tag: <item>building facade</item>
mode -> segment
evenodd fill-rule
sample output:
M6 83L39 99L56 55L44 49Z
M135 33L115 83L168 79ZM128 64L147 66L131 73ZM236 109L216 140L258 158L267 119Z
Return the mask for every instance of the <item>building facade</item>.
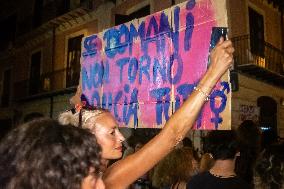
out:
M43 115L55 118L70 106L69 100L74 94L79 81L80 72L81 38L99 32L105 29L167 8L185 0L68 0L35 0L31 1L25 0L15 0L11 3L1 3L1 9L0 22L3 27L0 37L1 42L0 51L1 104L0 119L1 132L3 133L15 124L34 117ZM244 119L252 119L259 120L262 130L275 137L284 137L284 18L283 14L284 8L283 2L279 1L247 0L227 0L228 19L230 35L236 49L235 58L235 67L231 74L234 81L233 85L234 91L232 97L232 127L237 127Z
M252 0L236 1L228 0L229 27L231 31L231 37L236 50L235 55L235 67L238 78L238 90L232 93L232 124L235 126L239 125L244 119L255 119L259 121L262 130L265 134L264 139L270 141L278 136L284 138L284 108L283 104L284 86L284 56L283 52L284 44L283 7L283 1L268 1Z

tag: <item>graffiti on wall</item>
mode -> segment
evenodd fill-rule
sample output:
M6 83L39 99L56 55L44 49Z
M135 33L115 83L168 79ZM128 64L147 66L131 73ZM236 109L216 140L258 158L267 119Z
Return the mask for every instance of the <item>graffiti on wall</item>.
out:
M84 38L82 44L81 69L82 89L84 97L90 105L100 106L109 109L118 121L123 125L131 127L140 127L145 128L162 127L165 122L181 105L185 99L189 96L193 89L207 69L208 55L209 45L212 27L216 26L216 21L213 6L210 0L202 0L197 2L190 0L181 4L143 18L133 20L127 23L107 29L100 33L89 36ZM195 127L198 129L216 129L221 128L224 118L221 114L227 107L230 91L230 87L227 81L220 81L211 94L209 102L205 104L197 120Z
M242 121L248 120L252 120L256 122L258 122L259 119L260 109L259 107L251 105L247 105L241 104L239 107L239 120Z

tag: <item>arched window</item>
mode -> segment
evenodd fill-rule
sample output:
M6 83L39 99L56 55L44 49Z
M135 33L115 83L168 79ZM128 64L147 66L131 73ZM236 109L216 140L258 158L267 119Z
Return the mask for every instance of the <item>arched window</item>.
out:
M257 104L260 109L260 112L259 121L262 132L262 145L265 146L266 146L276 141L278 136L277 135L277 104L275 100L270 97L264 96L262 96L257 99Z

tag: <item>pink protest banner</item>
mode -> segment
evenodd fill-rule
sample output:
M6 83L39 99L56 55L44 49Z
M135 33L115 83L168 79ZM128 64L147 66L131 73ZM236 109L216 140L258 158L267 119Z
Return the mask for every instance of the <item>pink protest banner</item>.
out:
M226 18L220 16L226 13L224 0L214 3L210 0L202 0L198 1L191 0L140 19L136 19L124 24L107 29L100 33L85 37L82 44L81 71L83 98L91 105L100 106L110 110L122 126L145 128L161 128L164 124L190 94L195 86L206 71L207 67L212 27L221 26L227 26ZM195 129L230 129L231 117L231 96L230 87L227 74L216 86L211 94L210 99L204 106L196 122Z

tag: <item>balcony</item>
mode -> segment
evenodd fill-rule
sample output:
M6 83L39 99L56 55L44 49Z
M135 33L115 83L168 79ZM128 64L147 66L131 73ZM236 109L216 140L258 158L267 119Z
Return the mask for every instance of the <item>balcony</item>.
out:
M42 9L42 13L39 26L32 28L32 21L35 15L30 15L25 18L19 25L15 46L21 46L26 43L26 41L32 40L36 37L42 37L44 33L50 32L54 29L61 25L65 27L66 25L73 26L74 22L74 19L76 24L79 23L75 20L89 14L94 8L94 6L99 6L91 0L81 0L79 4L76 4L71 7L67 5L63 8L56 4L56 1L51 1L46 5Z
M254 51L250 44L250 39L249 35L244 35L246 36L241 36L233 38L232 37L232 41L234 45L235 51L234 55L235 57L235 66L238 71L249 76L268 83L279 87L284 89L284 52L270 44L266 42L259 44L261 48L257 47L258 49L262 49L264 51L261 53L253 53Z
M14 96L13 100L16 101L26 100L38 98L43 98L52 96L56 94L64 94L71 93L75 92L75 90L79 82L79 76L80 72L78 71L74 71L74 69L64 69L60 70L49 73L44 74L39 77L41 78L35 79L29 79L17 82L14 83Z

